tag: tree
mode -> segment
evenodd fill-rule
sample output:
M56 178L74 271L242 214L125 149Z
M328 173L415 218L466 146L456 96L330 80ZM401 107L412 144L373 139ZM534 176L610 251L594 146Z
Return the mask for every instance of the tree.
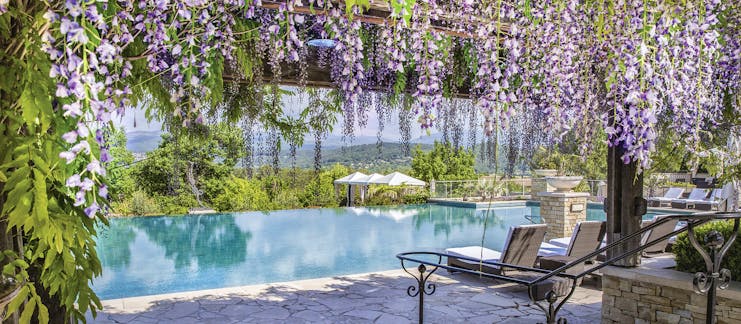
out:
M474 168L475 157L473 152L460 148L453 148L452 145L440 143L436 141L431 152L423 152L419 146L414 148L412 162L412 175L425 181L436 180L455 180L472 179L476 176Z
M306 207L314 206L331 207L335 207L339 205L339 198L335 192L334 181L339 178L350 174L350 170L344 166L339 164L335 164L330 168L320 172L307 184L301 198L302 203Z
M109 184L109 193L112 201L120 201L131 196L136 189L136 184L131 174L134 161L134 154L126 148L127 140L125 132L119 129L114 129L110 135L108 142L110 146L111 162L112 166L108 168L107 172Z
M236 211L265 210L272 209L271 201L266 193L263 189L258 181L244 179L233 177L226 180L219 194L212 199L212 204L215 209L219 211Z
M163 134L159 147L146 155L146 158L135 166L132 172L137 184L151 195L166 195L173 196L179 193L196 190L203 191L205 200L209 202L219 194L224 181L229 177L236 164L244 155L244 142L239 129L222 124L218 124L210 127L204 126L196 133L179 132L175 134ZM195 188L192 190L189 177L193 177Z

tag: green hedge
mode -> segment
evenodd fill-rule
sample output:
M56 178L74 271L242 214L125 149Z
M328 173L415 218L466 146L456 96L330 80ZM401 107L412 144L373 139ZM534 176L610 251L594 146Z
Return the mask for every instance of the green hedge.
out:
M677 270L693 273L700 271L705 271L705 264L699 253L692 247L686 231L678 235L676 242L672 248L672 252L676 255ZM733 280L737 281L741 280L741 242L737 239L731 247L723 260L722 267L729 269L731 271ZM710 230L714 229L718 231L727 239L731 235L733 228L733 221L716 221L711 223L703 225L695 229L695 235L699 242L704 245L705 236Z

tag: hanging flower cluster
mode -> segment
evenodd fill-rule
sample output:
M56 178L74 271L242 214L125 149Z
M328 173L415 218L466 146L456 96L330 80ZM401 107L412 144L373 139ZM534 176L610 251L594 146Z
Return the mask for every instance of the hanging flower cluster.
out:
M595 115L600 115L611 145L620 147L624 163L638 162L642 168L650 166L650 152L654 146L658 116L665 113L671 114L675 128L688 143L698 142L702 128L712 124L719 115L722 102L717 75L719 53L723 52L716 27L719 0L709 1L700 6L688 1L681 5L672 5L654 1L622 0L603 6L571 0L540 2L526 5L528 18L523 22L524 40L529 52L522 60L522 93L526 106L535 107L546 119L544 125L558 138L577 125ZM596 97L606 85L606 98Z
M678 22L675 18L673 29L678 29L672 36L674 42L671 46L670 51L674 64L668 67L673 74L666 78L667 91L672 95L667 97L672 114L677 121L676 126L692 149L700 140L700 134L701 126L707 122L713 122L714 118L720 114L720 93L716 79L715 62L719 53L718 32L714 29L717 22L716 11L719 0L710 1L703 7L695 7L690 5L686 10L685 20Z
M407 43L404 36L405 30L401 22L390 27L386 26L381 27L380 34L379 47L378 52L379 64L376 68L379 70L376 75L380 82L393 80L393 76L398 73L402 74L405 72L404 65L406 61Z
M611 65L608 94L608 105L610 109L603 117L611 146L621 146L624 151L622 157L625 164L635 160L644 168L650 165L649 153L653 150L656 133L657 116L667 111L671 112L675 129L687 143L699 142L699 135L702 128L718 116L720 99L712 77L714 73L713 69L718 50L717 33L714 29L717 19L714 14L717 1L708 3L704 8L696 8L691 2L684 8L676 8L683 11L682 20L674 16L672 11L654 11L645 7L642 1L617 2L616 6L627 8L614 17L615 39L607 45L617 49L615 58Z
M106 5L69 0L65 3L61 12L48 11L44 16L52 25L43 35L43 49L53 61L49 76L57 81L56 98L70 130L63 135L64 141L70 148L59 155L68 164L79 165L78 172L67 179L66 184L74 194L76 206L81 207L90 218L94 217L102 207L98 198L107 199L108 190L101 180L106 174L104 164L111 159L104 140L104 130L110 122L112 113L121 112L128 103L127 97L131 92L127 87L119 85L121 80L129 76L132 65L121 56L122 48L133 41L133 37L129 30L128 23L131 19L131 4L123 3L126 9L113 16L108 22L100 12L107 10Z
M261 0L177 1L122 0L103 2L68 0L46 15L52 27L44 36L44 47L53 62L51 75L59 84L56 95L60 110L70 123L63 139L70 147L60 157L70 164L79 163L79 172L68 181L80 206L85 206L91 216L97 212L96 198L107 194L99 178L104 173L102 165L108 160L104 127L112 112L124 109L130 90L119 83L130 74L129 60L146 59L148 69L171 91L175 119L186 125L203 120L203 108L211 103L214 84L220 84L222 61L230 61L235 37L236 19L246 19L258 26L257 38L240 44L255 44L256 51L273 70L274 81L279 83L283 64L298 65L305 80L308 53L307 39L318 37L334 39L334 48L318 50L318 55L331 71L331 77L342 96L346 134L351 134L357 120L362 124L369 108L384 103L373 95L364 95L364 88L393 89L396 95L411 91L414 103L404 96L403 120L416 113L422 128L432 127L437 113L449 106L443 98L465 87L485 120L485 133L495 134L494 124L506 126L511 115L527 113L557 139L575 127L589 128L586 120L598 115L604 124L611 145L621 147L624 161L649 166L659 115L669 114L675 127L688 142L698 141L702 128L713 123L719 115L724 93L734 95L732 104L739 108L739 5L717 1L666 3L662 1L619 0L605 4L572 0L494 2L418 0L414 1L392 0L390 18L379 26L364 26L358 5L346 10L327 0L292 0L264 5ZM144 50L125 60L122 53L137 37ZM450 82L461 66L471 74ZM469 123L477 123L479 114L472 108ZM7 10L7 1L0 1L0 14ZM262 69L257 67L254 75L261 75Z
M222 0L216 1L198 0L170 2L166 1L154 1L139 0L137 7L139 14L134 17L134 30L143 34L142 39L147 46L146 58L151 72L168 77L164 79L172 82L171 102L176 106L172 116L182 121L184 127L192 122L203 123L202 111L208 103L210 91L207 85L212 75L210 70L212 62L219 61L223 58L229 59L233 48L233 27L235 20L231 13L235 6L243 5L243 1L235 0Z
M346 106L353 106L359 101L359 96L363 93L362 84L365 77L365 69L362 62L364 58L363 49L363 43L360 34L361 24L358 20L350 21L343 17L335 17L337 23L332 25L335 28L334 32L337 43L334 49L337 54L341 64L342 69L337 77L337 81L346 99ZM339 10L334 11L339 13Z
M741 15L741 11L724 3L720 6L726 24L722 28L722 38L721 47L719 51L718 66L715 79L720 89L728 94L735 107L736 112L741 114Z
M359 107L366 76L363 61L365 59L363 42L361 38L362 23L357 20L351 20L344 16L339 8L331 8L325 23L325 28L333 38L335 42L331 58L332 62L331 71L332 78L339 88L340 92L344 99L343 106L343 133L347 136L353 136L356 117L360 116L359 120L363 120L364 111L363 107ZM357 6L352 9L358 12Z
M432 127L436 117L432 112L442 104L443 96L442 81L445 76L445 66L443 62L444 56L438 44L447 41L438 33L431 32L420 40L416 40L412 48L417 48L422 51L415 54L415 59L417 63L416 70L419 76L418 81L414 95L418 104L421 108L421 113L419 117L420 126L424 129ZM419 114L419 111L414 112Z
M487 24L480 24L475 34L480 38L476 41L478 52L478 63L475 83L473 89L477 94L477 105L484 115L484 131L488 137L495 131L496 124L506 125L514 110L512 106L517 102L516 87L510 84L519 75L519 59L521 54L520 41L521 36L516 22L519 18L514 6L504 3L499 8L488 7L484 13L493 18ZM511 20L509 38L503 31L503 19Z
M285 61L291 63L301 62L303 57L305 58L307 49L299 31L306 28L306 16L294 13L295 6L301 4L300 1L292 0L278 4L278 9L274 11L261 9L257 18L261 22L260 29L261 48L263 49L263 56L267 58L267 62L271 67L276 78L280 78L280 64ZM253 18L256 14L253 6L246 18Z

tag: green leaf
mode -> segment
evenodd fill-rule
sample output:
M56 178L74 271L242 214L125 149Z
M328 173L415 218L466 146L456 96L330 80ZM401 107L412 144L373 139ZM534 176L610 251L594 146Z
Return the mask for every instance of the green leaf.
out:
M47 324L49 321L49 315L48 308L44 305L42 303L38 303L38 319L39 323L43 324Z
M26 304L20 317L19 322L22 323L30 323L31 317L36 307L36 303L37 303L36 299L30 299Z
M7 182L8 180L4 173L1 170L0 172L0 182Z
M14 204L17 204L23 200L23 198L28 199L27 195L30 193L31 179L26 178L20 181L11 188L8 195L7 202L9 203L5 206L9 208ZM10 187L10 181L8 185Z
M34 202L34 213L39 221L44 222L49 219L48 210L48 202L47 189L46 178L40 170L36 169L34 171L34 189L35 193Z
M19 99L19 103L22 110L22 117L25 122L30 125L34 123L39 111L35 103L34 96L30 87L25 87Z
M54 239L55 246L58 253L62 253L64 246L64 241L60 232Z

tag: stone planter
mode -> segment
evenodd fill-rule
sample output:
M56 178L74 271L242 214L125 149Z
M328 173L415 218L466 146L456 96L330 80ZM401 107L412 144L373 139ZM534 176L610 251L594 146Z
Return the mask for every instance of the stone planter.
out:
M534 175L541 177L552 177L557 175L558 173L558 171L554 169L534 169L533 171Z
M546 182L551 186L555 188L557 192L569 192L578 185L582 181L583 177L579 176L560 176L558 177L546 177Z

